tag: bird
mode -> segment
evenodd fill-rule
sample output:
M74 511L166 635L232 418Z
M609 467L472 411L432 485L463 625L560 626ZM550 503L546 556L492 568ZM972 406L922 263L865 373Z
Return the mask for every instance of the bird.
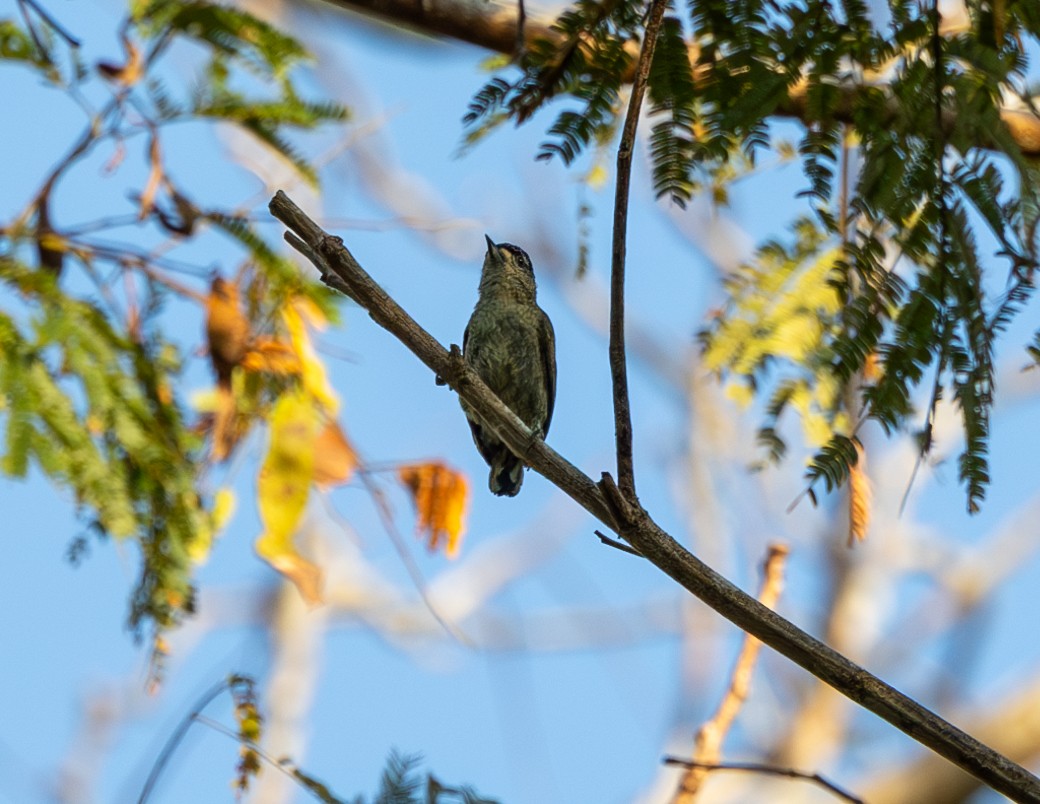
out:
M464 332L463 355L466 362L488 386L531 430L544 439L548 433L553 413L556 391L555 335L550 319L536 302L536 283L530 258L524 250L510 243L496 243L486 234L487 247L480 279L477 302ZM515 496L522 487L524 464L482 421L463 400L462 405L478 450L490 468L488 487L497 496Z

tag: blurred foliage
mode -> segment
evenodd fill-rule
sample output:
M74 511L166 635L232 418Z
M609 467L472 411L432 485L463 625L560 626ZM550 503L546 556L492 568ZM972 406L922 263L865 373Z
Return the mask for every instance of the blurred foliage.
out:
M776 3L769 0L690 0L686 15L673 8L661 29L648 82L651 161L656 192L681 204L706 187L723 203L717 179L736 159L752 162L770 146L770 117L799 117L805 125L798 147L817 228L809 248L803 221L793 252L771 243L727 285L732 295L721 316L707 328L708 361L745 395L769 394L762 436L774 458L784 452L775 421L785 408L799 409L812 443L826 442L810 463L810 481L842 482L856 458L850 440L863 419L875 419L888 431L903 427L915 416L914 395L930 370L931 395L919 441L927 451L934 406L947 390L960 409L966 443L959 465L970 511L977 511L989 479L987 449L994 384L994 340L1029 299L1036 262L1037 172L1001 118L1001 104L1015 99L1029 110L1026 74L1040 34L1040 6L1030 0L1008 0L999 4L969 0L970 26L942 31L938 5L896 0L877 10L860 0ZM477 93L464 120L472 142L508 119L520 125L554 100L561 106L538 158L560 156L569 164L602 133L616 129L621 88L641 40L645 2L619 0L604 3L578 2L559 15L548 38L539 38ZM987 286L981 262L991 256L1005 262L1004 275ZM848 183L837 180L851 165L855 169ZM995 298L985 290L1000 284L1006 289ZM979 241L994 242L983 255Z
M239 744L239 759L232 784L238 798L248 794L250 786L266 767L272 767L286 774L315 800L330 804L348 804L348 800L337 796L326 784L302 770L288 757L275 758L259 746L264 730L264 717L259 703L256 681L249 675L232 674L208 690L183 719L158 755L147 777L138 800L143 803L149 801L167 766L184 741L192 725L197 723L237 740ZM378 791L370 800L360 795L349 800L349 804L472 804L497 804L496 800L483 797L470 786L447 786L428 773L424 780L419 772L420 756L402 754L392 749L381 775ZM225 693L231 694L235 728L231 728L203 714L209 705Z
M142 554L140 578L132 596L129 623L136 633L151 630L157 660L166 650L161 634L193 610L193 575L234 506L228 489L213 489L206 469L222 459L288 395L311 394L315 422L335 412L324 389L314 390L315 359L298 320L287 322L285 312L305 309L322 324L334 311L333 294L318 283L305 280L292 262L271 249L244 212L204 208L168 173L163 151L165 127L177 121L214 121L255 136L290 163L304 181L316 182L316 169L288 142L287 133L347 119L344 107L303 100L293 81L308 54L298 42L245 12L206 2L134 2L120 30L124 60L83 67L78 41L40 6L29 2L23 21L0 20L0 58L30 70L77 101L87 117L83 131L34 192L23 210L0 227L0 280L8 290L0 314L0 424L4 430L0 470L10 477L25 477L33 464L72 496L89 534L137 542ZM147 141L143 163L148 177L125 214L59 226L54 213L56 191L95 148L111 149L110 174L122 168L134 139ZM164 335L163 311L173 302L202 305L207 315L208 349L219 384L213 398L196 400L201 416L185 404L183 370L196 345L173 342ZM242 253L235 279L214 278L209 292L192 289L178 274L210 281L208 268L185 265L164 255L169 248L203 236L207 230L229 236ZM167 88L160 74L161 59L178 41L191 41L200 71L181 98ZM165 237L167 247L141 248L140 241ZM109 99L96 109L87 99L106 94Z
M123 58L84 66L79 41L35 0L26 0L22 22L0 19L0 59L32 71L77 102L87 118L82 131L12 219L0 224L0 280L10 291L0 309L0 472L24 479L34 465L72 497L85 527L69 549L73 560L84 554L90 536L134 541L141 549L141 567L128 618L133 633L152 637L153 683L158 682L169 646L163 635L194 609L194 575L237 505L232 490L217 485L214 468L233 457L255 427L266 424L268 441L255 486L263 532L254 542L258 555L293 582L307 603L322 601L322 573L294 545L311 494L348 483L362 463L338 419L339 401L312 343L313 333L336 321L336 294L308 278L258 232L251 207L226 209L200 202L167 168L174 155L165 132L174 122L219 123L255 139L282 158L302 181L316 186L317 166L291 142L288 135L347 120L347 110L334 103L302 99L296 83L309 54L298 41L244 11L208 2L133 2L118 32ZM110 153L102 178L137 168L126 210L91 209L98 219L59 224L55 197L67 177L87 170L87 157L100 148ZM420 527L451 556L457 552L464 525L467 482L446 469L423 487ZM229 237L239 257L238 268L219 270L174 259L174 250L215 236ZM165 333L187 305L197 306L204 331L204 343L172 341ZM185 400L185 373L193 354L207 353L216 386ZM168 86L162 60L180 42L179 60L194 60L198 74L178 92ZM238 785L243 789L259 766L256 754L243 751ZM416 500L414 477L393 477ZM134 141L145 143L138 166L129 157ZM99 109L87 98L104 98Z

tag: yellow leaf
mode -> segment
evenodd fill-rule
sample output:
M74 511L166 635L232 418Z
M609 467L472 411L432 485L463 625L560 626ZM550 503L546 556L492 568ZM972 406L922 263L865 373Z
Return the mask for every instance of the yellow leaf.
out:
M606 183L608 178L607 169L601 164L597 164L586 174L585 181L588 186L595 191L601 190Z
M189 403L198 413L214 413L219 409L220 401L218 390L214 387L193 391L189 397Z
M258 505L264 532L256 541L255 548L261 557L292 581L309 605L321 602L321 571L296 551L293 538L304 511L314 473L315 445L321 421L320 415L311 398L298 390L279 397L272 412L270 422L270 446L258 479Z
M230 488L222 488L214 494L213 508L203 525L196 529L186 548L189 557L194 564L202 564L210 554L215 537L226 525L234 513L235 505L235 497Z
M215 530L220 531L226 526L234 514L236 507L236 498L234 492L229 488L224 487L218 490L214 496L214 502L212 515Z
M328 380L324 365L316 355L307 332L307 324L316 329L324 326L325 320L318 308L308 300L297 299L283 309L283 320L290 337L290 342L302 366L301 377L305 391L318 401L329 414L334 416L339 409L339 401Z
M196 528L186 546L186 551L190 560L195 564L201 564L205 562L211 552L216 530L211 520Z
M725 396L733 401L742 408L746 409L751 403L754 397L754 392L749 386L744 383L738 382L727 382L724 388Z
M463 475L440 462L402 465L398 470L398 476L412 496L418 516L417 527L418 533L427 533L427 546L432 551L437 550L444 540L446 555L450 558L457 556L465 529L465 519L469 494L468 483Z

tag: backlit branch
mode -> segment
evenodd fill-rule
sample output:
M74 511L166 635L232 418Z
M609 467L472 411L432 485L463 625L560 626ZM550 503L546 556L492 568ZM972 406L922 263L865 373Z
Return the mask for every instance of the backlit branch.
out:
M517 42L517 13L515 3L498 3L493 0L426 0L418 3L413 0L326 0L340 7L379 17L392 23L400 23L423 32L443 35L501 53L514 54ZM1040 117L1026 109L1006 109L1001 110L1001 118L1025 156L1040 157ZM791 87L777 109L777 115L805 120L808 116L808 82L804 80ZM840 122L852 123L855 96L869 88L861 85L849 84L834 88L839 91L841 100L831 114ZM534 18L528 13L524 23L524 36L528 44L539 38L551 40L559 36L550 29L551 19ZM952 127L952 113L945 112L944 127ZM889 106L893 118L899 108L893 98ZM697 49L691 44L691 63L696 63ZM979 142L976 147L989 148L991 143ZM639 46L633 43L633 57ZM695 79L704 80L704 75L695 75Z
M1017 800L1040 801L1040 779L912 700L776 614L691 554L655 523L644 509L628 503L606 473L598 485L534 434L489 389L463 359L460 349L453 346L450 353L413 320L360 266L338 237L328 235L281 191L270 203L271 212L291 230L286 236L291 245L312 258L327 284L345 293L410 350L433 372L445 380L510 450L628 542L648 560L724 617L850 698L1000 792Z

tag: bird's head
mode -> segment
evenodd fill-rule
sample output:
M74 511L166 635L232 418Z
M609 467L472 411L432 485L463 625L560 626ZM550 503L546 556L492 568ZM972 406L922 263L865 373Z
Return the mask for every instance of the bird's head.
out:
M506 290L533 297L536 287L532 264L529 255L521 248L509 243L494 243L490 237L486 235L487 249L482 270L481 291Z

